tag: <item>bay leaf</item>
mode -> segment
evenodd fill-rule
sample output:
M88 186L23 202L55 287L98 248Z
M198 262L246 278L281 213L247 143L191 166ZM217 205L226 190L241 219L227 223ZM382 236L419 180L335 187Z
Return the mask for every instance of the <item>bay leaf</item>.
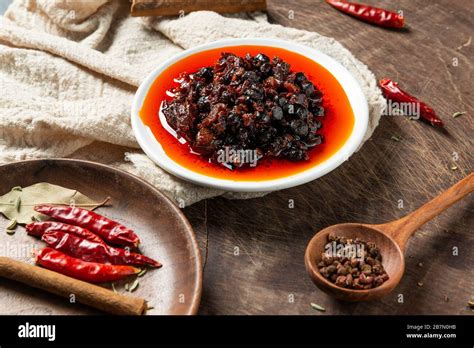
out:
M7 218L11 220L15 218L18 224L27 224L36 221L43 221L49 219L49 217L39 213L34 210L34 206L40 204L65 205L74 205L85 209L92 210L104 204L100 202L96 202L78 191L71 189L48 183L42 182L24 188L16 186L8 193L0 197L0 212Z

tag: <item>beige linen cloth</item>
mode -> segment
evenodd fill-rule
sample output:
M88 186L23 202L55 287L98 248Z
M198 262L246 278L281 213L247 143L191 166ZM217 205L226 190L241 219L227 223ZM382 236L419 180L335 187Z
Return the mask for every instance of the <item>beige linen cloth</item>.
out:
M365 139L370 137L385 107L385 102L379 91L374 75L346 49L333 39L315 33L269 24L264 14L224 16L206 11L192 13L180 18L131 18L128 14L129 2L123 1L16 0L9 8L0 22L0 164L27 159L64 157L84 159L101 162L137 175L150 182L182 207L206 198L222 195L231 198L249 198L257 195L231 193L197 186L173 177L155 165L140 149L133 135L130 123L130 108L135 91L144 77L166 59L190 47L223 38L252 37L280 38L313 47L335 58L353 74L362 86L370 106L370 124Z

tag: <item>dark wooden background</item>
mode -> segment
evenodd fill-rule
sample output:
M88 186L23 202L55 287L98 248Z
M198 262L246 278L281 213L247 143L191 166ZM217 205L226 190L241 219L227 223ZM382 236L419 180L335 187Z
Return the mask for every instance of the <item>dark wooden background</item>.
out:
M419 230L408 244L405 277L393 293L380 301L369 303L349 304L336 301L317 289L306 273L303 258L306 244L315 232L329 225L341 222L356 222L379 223L399 218L421 205L471 172L473 168L473 71L474 43L468 45L474 35L474 8L471 0L363 1L395 10L403 10L410 30L406 32L396 32L375 27L341 14L323 2L313 0L297 1L269 0L268 14L272 22L320 33L338 40L348 48L380 78L388 77L398 81L406 89L429 103L445 121L447 134L440 132L425 124L400 117L383 117L372 138L350 160L328 175L309 184L270 194L264 198L242 201L232 201L219 198L201 202L184 210L196 232L207 260L204 272L204 288L200 314L321 314L310 307L311 302L325 306L328 314L471 314L467 303L474 295L474 275L473 196L465 199ZM458 111L468 111L465 115L453 119L452 114ZM399 143L391 139L393 135L403 137ZM398 294L403 294L404 303L398 303ZM453 247L458 247L458 256L453 255ZM403 209L398 208L399 200L403 200ZM294 208L289 207L290 200L294 200Z
M420 97L434 107L446 123L447 134L436 131L428 125L398 117L383 117L371 140L347 162L330 174L309 184L270 194L264 198L242 201L232 201L219 198L201 202L183 210L196 231L204 256L207 250L201 314L321 314L310 307L311 301L327 308L326 314L471 314L467 303L474 295L474 274L473 197L465 199L419 230L408 245L405 277L393 293L379 302L351 304L335 301L317 289L306 274L303 259L306 244L315 232L331 224L348 221L379 223L398 218L416 208L473 171L473 71L474 43L468 44L474 35L474 8L471 0L439 0L363 1L395 10L403 10L410 28L409 32L396 32L372 26L344 15L319 0L268 0L270 21L287 26L314 31L338 40L348 48L380 78L387 77L399 81L405 89ZM457 111L468 111L465 115L454 119L451 115ZM0 0L1 12L9 0ZM403 137L399 143L391 139L393 135ZM459 255L453 257L453 247L458 247ZM404 303L398 303L398 294L403 294ZM398 208L398 201L403 199L403 209ZM290 199L294 201L294 208L289 208Z

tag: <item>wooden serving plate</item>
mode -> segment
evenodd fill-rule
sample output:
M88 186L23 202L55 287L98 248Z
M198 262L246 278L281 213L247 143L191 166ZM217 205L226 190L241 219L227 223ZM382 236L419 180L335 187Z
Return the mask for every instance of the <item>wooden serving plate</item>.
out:
M91 162L65 159L26 161L0 166L0 195L7 193L12 187L19 186L25 187L40 182L47 182L77 190L93 199L100 201L107 197L111 197L111 205L97 209L98 212L131 228L138 234L141 240L141 252L161 262L164 266L159 269L149 269L144 276L139 278L139 287L132 293L126 291L124 285L127 281L117 284L116 291L125 295L143 297L153 309L149 310L146 314L196 314L199 306L202 288L202 263L199 248L192 228L180 209L154 187L137 177L101 164ZM10 280L0 278L0 314L52 314L56 315L73 314L100 314L101 312L42 291ZM9 220L0 215L0 256L6 256L30 263L34 263L31 253L34 248L40 248L45 245L39 240L26 234L24 227L18 226L15 235L10 236L4 232Z

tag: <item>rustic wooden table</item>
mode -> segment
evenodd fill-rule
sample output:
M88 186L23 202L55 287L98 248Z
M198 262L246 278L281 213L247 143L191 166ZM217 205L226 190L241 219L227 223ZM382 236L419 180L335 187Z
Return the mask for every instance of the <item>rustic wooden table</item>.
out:
M341 222L356 222L379 223L399 218L421 205L471 172L473 168L473 72L474 42L472 45L474 9L470 0L370 1L365 2L403 11L410 28L409 32L396 32L375 27L343 15L321 1L310 0L300 1L269 0L268 14L272 21L286 26L313 31L337 39L372 69L378 78L389 77L400 82L405 89L427 101L435 108L446 124L447 134L437 131L428 125L401 117L383 117L371 140L347 162L331 173L309 184L270 194L263 198L243 201L232 201L218 198L201 202L183 210L195 229L207 260L204 272L204 288L200 314L321 314L310 307L311 302L325 306L328 314L472 314L467 304L474 294L474 272L473 197L468 197L419 230L408 244L406 274L394 292L382 300L370 303L351 304L335 301L315 287L306 273L303 258L306 244L315 232L329 225ZM462 117L453 118L452 113L466 111ZM392 135L403 137L401 141L393 141Z

